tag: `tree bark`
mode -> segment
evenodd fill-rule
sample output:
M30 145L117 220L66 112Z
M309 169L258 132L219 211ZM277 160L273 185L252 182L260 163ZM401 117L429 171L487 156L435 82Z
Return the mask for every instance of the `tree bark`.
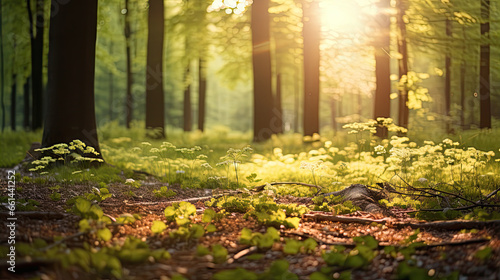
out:
M32 78L31 85L32 83L32 103L31 107L32 111L32 122L31 120L32 130L36 130L42 128L43 118L43 65L44 25L44 0L36 0L36 21L33 23L33 19L30 0L26 0L30 25L31 49L31 58L32 70L31 74Z
M206 93L207 87L205 58L203 57L199 57L198 62L198 80L199 84L198 91L199 98L198 109L198 128L202 133L205 129L206 107Z
M165 138L165 125L164 114L165 110L163 84L163 55L164 33L164 4L163 0L149 0L148 32L147 60L146 83L146 128L155 130L149 135L155 138Z
M5 113L4 90L4 63L3 48L3 44L4 43L0 43L0 94L1 102L0 100L2 111L2 132L4 131L5 125ZM1 0L0 1L0 39L3 42L3 34L2 29L3 31L2 20L2 4Z
M446 125L446 129L447 133L451 133L451 62L451 45L446 52L445 61L445 103ZM446 21L446 34L449 40L452 40L451 35L452 37L452 24L451 20L447 18Z
M191 94L191 88L190 67L190 63L188 60L184 75L184 85L183 114L183 131L188 132L192 131L192 115Z
M277 134L282 134L283 132L283 120L282 99L282 83L281 74L278 74L276 80L276 95L274 99L273 106L272 122L274 129L274 133Z
M491 114L490 91L490 46L489 42L481 43L480 50L480 118L480 128L491 128ZM488 40L490 36L489 37L490 27L490 0L481 0L481 14L482 22L480 25L480 29L482 37L481 40Z
M398 12L397 21L399 31L398 42L398 50L402 57L398 62L399 76L399 80L401 80L403 76L407 76L408 72L408 56L406 27L406 23L404 22L404 18L408 4L406 0L398 0L397 5ZM398 125L402 127L408 128L409 118L408 97L408 92L405 84L404 86L400 87L399 94L399 106Z
M390 94L391 90L390 71L390 58L389 54L390 42L390 16L386 13L382 12L377 15L378 30L374 44L375 49L376 75L376 86L375 99L374 118L390 118ZM387 128L383 127L378 127L377 129L376 136L383 138L387 138L388 134ZM390 0L380 0L378 5L379 9L383 11L390 8Z
M63 5L56 0L52 0L52 11L58 11L52 14L49 35L48 80L48 89L46 97L47 107L43 132L42 147L47 147L60 143L69 143L77 138L100 153L97 133L94 106L95 51L97 18L97 0L75 1L70 1Z
M272 78L270 44L270 18L268 10L269 8L269 0L259 0L252 3L251 18L252 43L253 79L254 102L253 129L253 142L261 142L270 138L273 133L272 124L271 125L273 99L272 88Z
M311 136L316 133L319 133L319 91L320 83L319 79L320 49L320 29L319 6L319 2L315 0L309 3L306 1L303 5L303 40L304 44L303 48L304 58L304 107L303 118L304 136Z
M28 76L25 81L23 87L23 106L24 104L23 111L23 126L25 130L29 130L31 128L30 117L30 89L31 83L30 85L31 78L32 77Z
M17 81L17 76L14 72L12 75L11 95L11 108L10 112L11 130L14 131L16 130L16 114L17 110L16 109L17 105L16 98L17 88L17 84L16 79Z
M124 16L125 16L124 32L126 47L126 72L127 80L126 93L125 108L126 120L125 120L127 129L131 127L131 123L133 119L133 98L132 91L133 79L131 51L131 31L129 15L130 11L129 10L129 0L125 0L125 12Z

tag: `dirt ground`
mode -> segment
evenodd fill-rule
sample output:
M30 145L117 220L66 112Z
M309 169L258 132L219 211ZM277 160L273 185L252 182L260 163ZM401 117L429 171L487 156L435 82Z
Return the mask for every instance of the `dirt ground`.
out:
M383 246L392 245L398 246L415 231L412 227L393 226L401 222L419 222L394 209L390 217L362 212L357 212L346 216L363 219L383 220L383 223L334 222L312 217L303 217L298 229L280 228L281 238L305 239L311 237L320 244L313 253L284 254L280 242L274 244L271 250L264 251L261 260L251 260L244 256L234 259L235 255L250 247L239 243L240 232L245 226L253 231L265 232L266 227L260 225L252 218L244 219L242 213L232 213L215 224L217 228L216 232L206 234L201 238L192 242L172 242L168 234L153 235L150 228L153 221L158 220L166 221L163 212L172 202L192 198L210 196L213 190L194 190L171 186L177 195L167 199L154 197L151 189L158 189L161 184L149 183L133 190L136 196L132 197L125 195L132 187L122 184L110 184L109 189L113 196L99 204L107 216L114 217L127 213L141 215L142 219L127 225L109 225L113 237L109 243L124 239L128 236L135 236L148 243L151 249L166 248L171 254L171 259L162 261L150 261L137 265L124 264L124 279L169 279L177 273L189 279L210 279L217 272L238 267L262 273L273 260L284 259L290 263L290 271L303 279L309 279L309 275L326 265L321 254L333 244L353 244L352 237L371 234L379 243L378 254L367 267L353 270L353 279L397 279L397 267L403 260L402 256L392 257L384 253ZM449 230L434 228L422 229L417 239L431 246L420 247L412 258L416 266L428 270L430 275L448 275L457 270L460 274L460 279L500 279L500 229L497 225L485 226L473 231ZM50 200L50 185L25 184L17 182L16 187L23 189L16 192L16 199L33 199L39 202L36 212L40 215L17 213L16 242L31 242L36 238L42 238L50 244L55 236L70 236L78 233L78 216L66 212L66 199L91 191L92 187L84 185L60 186L61 201ZM57 263L25 257L16 258L16 273L7 271L6 256L2 256L0 279L100 279L96 275L76 267L63 269ZM207 246L218 243L228 249L228 261L215 265L211 256L196 257L196 244L202 244ZM65 241L68 248L79 248L85 241L97 247L106 245L86 235L80 235ZM9 230L4 230L8 222L7 209L2 205L0 216L3 224L0 236L0 241L3 246L7 245ZM279 197L277 203L311 204L309 199L291 197ZM476 252L488 246L493 249L491 257L482 261L475 256ZM193 202L199 214L206 208L203 199ZM7 181L1 180L2 196L6 195ZM200 215L194 221L200 221Z

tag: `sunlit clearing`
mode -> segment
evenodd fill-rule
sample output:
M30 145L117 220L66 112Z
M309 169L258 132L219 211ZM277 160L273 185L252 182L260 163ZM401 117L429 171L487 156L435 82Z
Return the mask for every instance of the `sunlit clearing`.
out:
M322 24L323 28L337 32L351 32L362 29L366 19L365 18L368 14L372 14L373 6L370 1L366 0L358 1L334 0L322 0L320 3L320 9Z

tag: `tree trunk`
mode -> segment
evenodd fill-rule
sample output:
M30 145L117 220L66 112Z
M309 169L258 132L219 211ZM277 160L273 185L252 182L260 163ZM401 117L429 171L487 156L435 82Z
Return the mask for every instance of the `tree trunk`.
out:
M207 88L206 73L205 58L203 57L199 57L198 62L198 80L199 84L198 91L199 98L198 107L198 128L202 133L205 129L206 101L206 92Z
M108 106L109 122L113 121L114 117L113 111L114 111L113 103L114 97L114 81L113 83L114 77L112 71L109 71L109 77L108 75L109 82L109 93ZM109 54L113 53L113 43L114 42L110 41L109 50Z
M390 94L391 90L390 71L390 58L389 54L390 38L390 18L387 12L378 14L377 19L379 31L377 32L374 44L375 50L376 78L375 106L374 111L374 118L390 118ZM378 127L377 129L376 136L383 138L387 138L388 132L386 127ZM378 6L380 10L388 10L390 7L390 0L380 0Z
M451 46L449 46L445 58L445 75L446 73L445 80L445 104L446 124L446 129L447 133L451 133ZM452 37L452 24L451 20L447 18L446 21L446 34L449 40L452 40L451 35Z
M30 90L31 86L30 84L31 78L32 77L28 76L25 81L24 85L23 86L23 101L24 105L23 110L23 126L25 130L29 130L31 126L30 119Z
M36 21L33 23L33 19L30 0L26 0L30 25L31 49L31 58L32 70L31 74L32 78L32 103L31 107L32 111L32 130L36 130L42 128L43 118L43 60L44 30L44 0L36 0ZM36 33L33 32L35 28Z
M273 98L272 89L272 78L270 44L270 31L269 0L259 0L252 3L251 18L252 43L253 81L254 100L253 131L253 142L261 142L270 138L273 133L271 122Z
M336 120L337 114L335 98L331 97L330 100L331 117L332 123L332 127L334 134L336 133L337 129L337 122Z
M183 114L183 131L188 132L192 131L192 115L191 94L191 89L190 68L190 62L188 61L185 71L184 76L184 85Z
M131 50L131 33L129 9L129 0L125 0L125 20L124 31L126 46L126 74L127 78L126 95L125 105L126 121L126 127L130 129L133 116L133 99L132 90L133 80Z
M52 15L50 23L48 69L48 89L46 97L47 107L43 132L42 147L47 147L60 143L68 143L76 139L80 140L100 152L97 134L94 106L95 51L97 18L97 0L75 1L70 1L63 5L59 4L57 0L52 0L52 11L59 11Z
M1 102L0 100L2 111L2 132L4 131L5 125L5 115L6 109L5 111L4 94L4 66L3 45L3 34L2 29L3 31L2 18L2 0L0 0L0 40L2 40L2 43L0 43L0 94Z
M491 128L491 114L490 91L490 44L487 42L481 44L480 49L480 128ZM481 0L481 14L482 22L480 26L481 36L482 34L482 40L486 40L489 39L490 25L490 0Z
M403 76L407 76L408 72L408 56L406 28L406 23L404 22L404 18L408 4L406 0L398 0L397 5L398 12L397 21L399 31L398 46L398 51L402 56L400 60L398 60L399 80L401 80ZM400 87L399 94L399 106L398 125L402 127L408 128L409 118L408 97L408 92L405 84L404 86Z
M148 32L147 60L146 83L146 128L155 130L149 135L155 138L165 138L165 131L164 110L165 112L163 85L163 54L164 32L164 0L149 0Z
M303 117L304 121L303 125L304 129L304 136L311 136L316 133L319 133L319 90L320 84L319 77L320 55L320 30L319 5L318 1L315 0L309 3L305 2L303 6L303 32L304 74L304 108Z
M16 111L17 101L16 103L17 84L16 79L17 76L14 72L12 75L11 95L11 108L10 112L11 116L10 115L11 126L11 130L14 131L16 130Z
M275 134L282 134L283 132L283 120L282 99L282 93L281 91L282 87L282 83L281 74L277 74L276 85L276 95L274 99L273 105L273 111L272 118L271 120L273 129Z

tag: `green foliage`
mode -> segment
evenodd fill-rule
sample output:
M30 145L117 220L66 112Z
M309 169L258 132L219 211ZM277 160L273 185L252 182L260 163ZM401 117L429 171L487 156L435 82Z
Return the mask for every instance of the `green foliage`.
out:
M15 207L16 211L32 211L36 210L40 203L37 201L30 199L16 198L15 203ZM0 196L0 203L7 205L9 204L9 196Z
M316 248L318 244L317 243L314 239L310 238L308 238L307 240L301 241L293 239L287 239L285 244L283 248L284 253L293 255L301 252L302 251L309 253L313 252Z
M232 270L226 270L216 273L213 278L215 280L231 280L235 279L254 280L295 280L299 279L297 275L294 274L289 271L289 265L288 261L284 260L278 260L273 262L267 270L259 274L249 271L245 269L239 268Z
M165 223L161 221L155 221L157 220L153 221L151 228L152 233L155 234L159 234L163 232L167 227Z
M184 202L173 203L173 205L165 208L164 213L168 221L174 221L180 226L188 224L191 222L190 217L196 214L196 207L192 204L188 202Z
M159 198L163 197L164 198L168 198L174 196L175 196L178 194L174 191L167 188L169 187L165 186L163 186L159 189L161 190L153 190L154 195Z
M175 240L181 240L186 241L195 240L201 238L205 233L203 226L196 224L188 225L190 224L186 224L184 225L179 227L179 228L169 232L170 239L171 238Z
M266 250L272 247L272 245L280 240L280 235L279 231L270 226L264 234L258 232L254 233L249 229L245 228L241 231L239 240L241 244L244 244L253 246L257 246L259 249Z

